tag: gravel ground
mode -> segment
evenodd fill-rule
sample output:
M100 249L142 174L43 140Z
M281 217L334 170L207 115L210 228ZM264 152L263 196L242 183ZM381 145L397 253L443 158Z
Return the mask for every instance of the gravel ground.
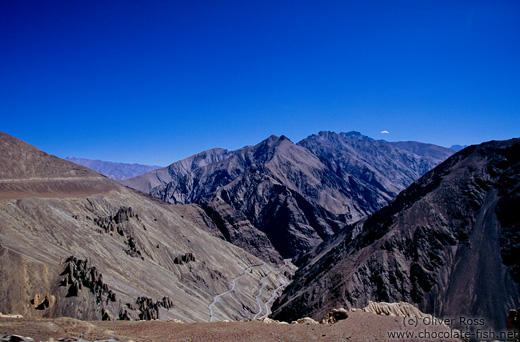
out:
M414 328L404 327L402 317L383 316L364 312L352 312L347 319L334 324L318 324L306 322L301 324L264 323L259 321L239 322L182 323L163 321L92 321L88 322L67 318L32 320L28 319L0 319L0 335L17 335L30 337L36 341L103 341L166 341L264 341L268 342L293 341L407 341L461 341L457 339L451 339L435 336L440 332L446 334L451 332L447 326L428 326L420 323ZM388 332L402 332L415 333L415 338L390 338ZM417 337L419 333L423 334L424 338Z

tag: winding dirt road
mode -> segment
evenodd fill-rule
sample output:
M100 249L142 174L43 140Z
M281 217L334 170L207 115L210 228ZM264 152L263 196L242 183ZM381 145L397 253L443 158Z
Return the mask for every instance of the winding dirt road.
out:
M259 308L259 312L254 315L253 320L258 318L262 319L266 317L270 314L269 303L275 300L278 294L278 291L282 289L290 283L284 278L278 278L277 281L279 285L273 292L272 296L264 303L265 311L266 313L262 316L260 316L263 311L262 304L260 300L260 295L261 297L263 291L267 284L265 282L269 276L275 272L278 272L287 267L289 265L285 264L275 269L268 265L270 272L265 276L261 280L262 287L259 290L259 294L255 297Z
M212 308L216 303L218 299L219 298L231 292L235 289L236 285L236 281L243 277L251 270L255 268L264 267L262 266L268 265L264 262L263 264L254 266L251 266L244 270L244 271L241 275L237 277L232 280L232 287L227 291L221 294L215 296L213 302L209 305L210 317L210 322L213 322L213 308Z
M248 274L252 269L263 267L265 266L269 268L269 273L262 277L260 281L261 286L258 291L258 293L255 298L257 302L259 311L253 316L253 319L264 318L268 316L270 312L269 304L274 301L277 296L279 291L285 287L289 282L283 277L279 277L277 280L278 286L273 292L272 296L263 304L260 298L267 284L268 278L275 272L279 272L284 268L288 267L287 263L275 269L271 266L264 262L263 264L259 265L251 266L245 269L243 273L237 277L232 280L232 285L230 289L222 293L215 296L212 303L208 306L210 313L210 322L213 322L214 318L214 306L217 302L219 298L225 295L229 294L235 290L236 284L237 281ZM261 315L264 311L265 307L265 314ZM262 315L261 317L258 316Z

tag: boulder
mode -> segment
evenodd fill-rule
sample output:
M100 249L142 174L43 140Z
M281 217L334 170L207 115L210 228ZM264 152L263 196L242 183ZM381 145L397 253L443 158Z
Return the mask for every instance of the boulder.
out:
M348 312L347 310L343 308L338 308L340 309L334 309L323 319L321 323L324 324L333 324L341 320L347 319L349 317Z

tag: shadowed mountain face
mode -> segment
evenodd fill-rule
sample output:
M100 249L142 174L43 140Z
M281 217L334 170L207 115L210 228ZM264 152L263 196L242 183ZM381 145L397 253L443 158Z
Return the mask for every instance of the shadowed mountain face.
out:
M420 310L441 317L459 318L464 317L484 318L486 325L498 329L504 329L508 311L520 305L519 285L520 279L520 221L518 217L520 181L520 139L499 142L491 142L467 148L453 156L425 175L396 197L390 204L369 217L349 226L305 256L294 281L275 304L274 318L288 320L295 317L310 316L319 320L334 307L363 307L370 301L398 302L404 301L416 304Z
M168 167L122 182L127 185L149 193L170 203L198 203L225 202L234 210L238 211L255 227L265 233L283 258L293 257L312 248L347 224L352 223L386 205L397 193L449 155L451 150L439 148L443 157L422 156L383 142L379 142L355 132L338 134L330 132L322 132L295 144L285 137L272 136L255 146L249 146L233 152L217 149L207 151L173 164ZM426 144L416 143L420 151L427 151Z
M273 268L256 257L224 240L223 231L232 233L242 223L238 217L225 217L229 221L216 223L197 205L169 205L121 185L89 169L49 155L38 149L6 134L0 132L0 287L0 312L20 314L26 317L56 317L65 316L88 320L111 319L179 319L185 321L210 321L210 304L215 301L212 310L214 319L241 320L265 314L265 310L259 314L257 294L263 305L286 278L278 272L271 272ZM259 252L272 250L269 240L260 236L251 242L238 239L241 244L253 243ZM240 276L236 290L226 296L214 297L229 290L233 280ZM279 262L275 254L269 261ZM257 293L263 285L262 297Z
M64 159L71 162L76 164L84 166L100 173L106 176L111 179L118 181L123 180L141 175L156 169L161 168L160 166L143 165L139 164L131 163L124 163L110 162L98 160L84 159L80 158L68 157Z
M151 194L171 203L204 203L223 201L232 208L241 212L257 228L263 231L284 258L292 257L322 241L324 237L330 236L348 221L348 215L336 215L323 208L318 202L320 194L324 200L336 201L341 195L342 190L336 184L341 181L320 162L318 158L307 150L294 144L284 136L280 137L272 136L259 144L233 152L228 158L195 169L177 180L153 189Z
M384 206L400 192L426 172L430 170L451 155L454 151L434 145L415 142L390 143L383 141L376 141L356 132L343 133L321 132L297 143L313 152L332 171L351 186L350 196L353 205L359 206L356 219L360 219ZM339 212L342 208L336 208Z

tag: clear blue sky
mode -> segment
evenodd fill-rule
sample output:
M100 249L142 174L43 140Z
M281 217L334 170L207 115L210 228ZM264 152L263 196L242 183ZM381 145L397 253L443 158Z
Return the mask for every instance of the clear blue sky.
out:
M203 150L215 147L234 149L257 143L272 134L284 134L295 142L321 130L344 131L356 130L375 139L423 141L446 146L520 137L520 1L437 1L268 1L135 1L131 0L89 1L0 1L0 129L59 157L71 156L115 161L165 165Z

